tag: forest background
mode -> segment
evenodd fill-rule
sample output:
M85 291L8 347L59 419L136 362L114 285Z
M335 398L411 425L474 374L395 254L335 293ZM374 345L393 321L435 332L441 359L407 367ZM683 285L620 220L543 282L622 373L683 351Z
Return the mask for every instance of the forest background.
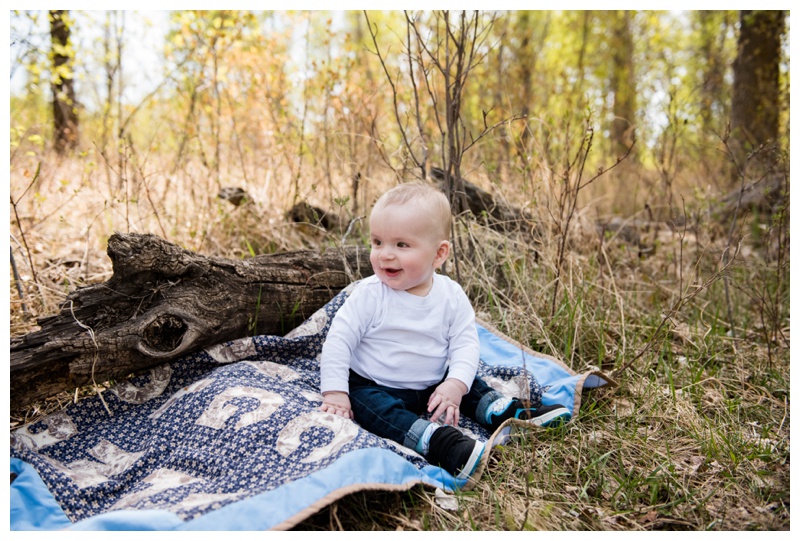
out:
M398 182L435 179L456 194L466 180L492 196L496 206L476 215L453 197L455 257L451 267L482 317L527 345L562 359L577 371L597 368L613 375L618 387L589 394L575 423L496 452L477 489L458 495L458 512L439 507L427 491L354 494L308 519L301 527L368 529L789 529L789 48L789 12L727 11L264 12L170 11L162 35L142 41L133 29L147 23L145 12L10 11L10 178L10 331L13 337L37 328L35 318L54 313L69 291L111 277L104 246L113 231L153 233L201 254L238 258L280 251L364 242L363 218L377 195ZM79 397L77 393L11 413L12 428ZM162 58L143 92L136 50L148 46ZM286 215L301 202L313 208L302 223ZM492 223L493 209L510 210L514 223Z

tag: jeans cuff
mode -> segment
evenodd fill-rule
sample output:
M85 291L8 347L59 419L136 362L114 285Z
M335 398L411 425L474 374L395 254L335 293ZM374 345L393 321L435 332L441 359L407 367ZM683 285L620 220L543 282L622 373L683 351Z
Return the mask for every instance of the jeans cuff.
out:
M503 395L499 392L495 390L492 390L480 399L476 408L476 420L481 426L486 426L487 422L486 415L490 405L497 400L503 398Z
M415 421L405 436L403 445L415 451L419 442L428 426L432 423L428 420L420 418Z

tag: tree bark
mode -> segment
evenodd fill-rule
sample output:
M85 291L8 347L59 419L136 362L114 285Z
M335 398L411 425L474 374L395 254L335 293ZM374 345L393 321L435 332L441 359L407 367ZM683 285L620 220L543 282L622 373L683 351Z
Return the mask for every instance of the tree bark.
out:
M785 11L741 11L738 53L733 66L733 94L731 115L732 145L738 163L743 163L747 154L768 143L777 143L780 131L780 76L781 42L785 27ZM773 158L772 152L765 152L755 158L756 164L766 169ZM739 181L739 174L734 172L734 180Z
M532 33L530 18L530 11L523 10L518 13L515 29L520 42L518 54L518 61L521 91L522 93L520 114L525 117L525 126L529 121L530 113L533 102L533 85L532 76L534 67L533 56L530 43ZM518 145L518 154L525 157L528 153L530 134L529 129L523 129L519 136Z
M76 146L78 139L78 120L76 99L73 82L74 68L74 60L70 42L71 31L68 18L68 12L63 10L49 11L53 69L52 84L53 100L52 104L54 125L54 149L60 154L67 150Z
M623 156L627 154L635 138L636 86L633 37L631 27L631 13L627 11L614 11L612 21L612 60L611 89L614 99L613 106L614 118L611 128L611 138L614 156ZM632 152L630 157L635 158Z
M11 340L11 407L16 408L82 385L122 377L172 360L215 344L255 334L282 335L301 323L353 280L372 274L367 248L355 247L318 252L310 250L260 256L245 261L204 256L185 250L154 235L114 234L109 239L107 252L113 264L113 275L107 282L78 289L67 297L59 314L39 319L40 330Z
M699 27L699 49L697 53L702 64L702 85L700 89L700 116L703 133L723 133L722 126L718 125L720 116L718 111L726 109L728 105L725 98L726 88L725 75L727 64L724 55L724 38L728 25L728 12L722 11L699 10L693 13Z

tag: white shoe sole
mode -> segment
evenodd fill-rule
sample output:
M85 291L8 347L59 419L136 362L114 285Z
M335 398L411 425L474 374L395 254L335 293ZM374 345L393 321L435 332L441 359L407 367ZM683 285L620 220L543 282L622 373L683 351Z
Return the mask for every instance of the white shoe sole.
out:
M456 477L456 479L462 481L468 479L474 472L478 465L486 447L483 442L476 441L476 444L467 462Z
M569 410L565 407L555 409L541 416L525 421L536 426L546 427L553 423L554 421L563 419L564 421L568 421L571 417Z
M566 422L571 419L571 414L568 409L564 407L552 411L541 417L524 421L535 426L546 427L554 423L554 421L562 419ZM513 423L501 429L495 437L492 443L492 447L505 445L519 435L520 428Z

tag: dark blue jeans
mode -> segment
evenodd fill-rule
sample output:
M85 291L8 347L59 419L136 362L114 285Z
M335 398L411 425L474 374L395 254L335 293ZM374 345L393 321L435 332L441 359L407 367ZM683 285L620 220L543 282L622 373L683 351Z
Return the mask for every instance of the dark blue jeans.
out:
M365 429L379 436L393 440L411 449L416 449L419 440L431 421L420 416L427 413L427 402L439 383L422 390L398 389L382 386L350 370L349 379L349 396L355 421ZM501 394L487 385L482 379L476 377L469 392L463 396L460 407L460 413L473 419L484 427L489 428L485 422L487 408L496 400L502 398Z

